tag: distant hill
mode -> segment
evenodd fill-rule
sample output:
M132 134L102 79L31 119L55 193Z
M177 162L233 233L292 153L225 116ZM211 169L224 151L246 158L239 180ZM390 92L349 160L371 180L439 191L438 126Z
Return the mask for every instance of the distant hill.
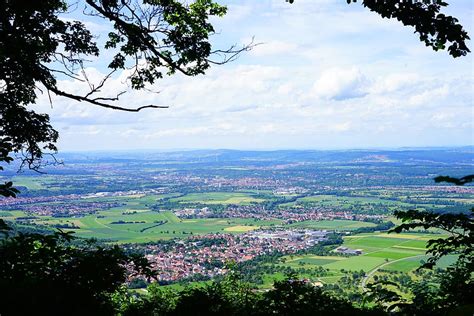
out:
M428 148L424 149L410 148L387 150L288 150L262 151L251 151L220 149L216 150L198 150L163 152L108 152L74 153L61 153L58 157L66 161L73 162L120 162L141 160L152 161L185 162L222 162L245 161L287 162L342 163L377 162L385 163L389 162L406 163L418 162L447 163L466 163L470 164L474 162L474 147L461 147L457 148Z
M64 162L66 166L48 166L43 171L54 173L59 172L65 167L75 165L74 171L87 174L87 168L80 165L99 164L103 166L109 164L113 165L130 166L139 164L162 165L168 167L191 168L198 165L218 166L229 165L240 165L267 166L283 164L354 164L359 165L370 164L411 166L409 165L465 166L474 165L474 146L467 147L447 148L414 148L392 149L365 149L343 150L279 150L269 151L220 149L216 150L151 151L77 152L73 153L61 152L55 157L60 161ZM19 164L15 162L7 167L3 175L8 177L18 172ZM26 175L35 173L26 170Z

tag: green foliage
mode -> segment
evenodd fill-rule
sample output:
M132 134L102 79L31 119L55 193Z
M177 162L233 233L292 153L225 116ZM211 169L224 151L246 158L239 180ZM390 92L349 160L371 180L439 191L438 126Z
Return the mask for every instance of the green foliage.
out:
M436 262L442 257L451 254L459 254L457 266L459 268L463 266L472 272L474 271L474 208L472 208L470 214L465 214L461 213L455 214L440 214L432 212L422 212L414 210L410 210L405 212L401 211L394 212L394 215L403 221L403 224L396 227L391 231L398 233L407 230L407 231L421 227L425 229L432 228L437 228L446 231L451 235L447 238L433 239L428 241L427 247L430 249L426 253L432 255L422 267L432 268ZM474 175L469 175L461 178L454 178L447 176L440 176L434 179L437 182L446 182L461 186L474 180Z
M427 254L432 255L422 267L432 268L436 262L442 257L451 254L460 254L459 260L472 262L474 255L474 222L473 218L474 212L473 208L470 215L462 214L440 214L432 212L411 210L407 211L397 211L394 213L397 218L401 219L404 223L394 228L392 232L400 233L401 232L419 228L427 229L432 228L442 229L451 235L446 238L432 239L428 241L427 246L428 249Z
M106 248L89 243L83 244L75 242L71 234L60 231L51 235L33 234L21 234L3 239L0 244L0 293L2 300L0 307L0 315L25 315L29 314L60 315L68 314L75 315L107 315L114 314L113 306L109 296L120 288L125 281L126 273L128 268L145 275L151 275L146 259L140 256L128 255L117 246Z
M5 184L0 184L0 196L9 197L16 197L16 193L17 195L20 191L17 189L13 187L13 183L10 181L8 182L3 183Z
M316 315L314 314L327 315L333 313L339 315L347 315L354 314L357 310L347 301L336 298L326 293L321 289L301 280L298 280L295 275L290 275L286 280L274 282L274 289L270 290L264 297L260 305L264 315Z
M8 236L8 234L11 229L7 223L2 219L0 219L0 233L6 236Z
M163 288L155 283L148 287L148 294L137 301L129 305L126 309L125 315L252 315L256 313L255 304L259 295L254 293L249 285L240 281L239 275L232 272L219 282L213 282L208 285L200 287L188 287L181 291L179 291Z
M383 304L388 305L387 311L392 312L401 306L405 305L405 301L399 293L399 292L390 288L393 287L398 290L400 286L396 283L388 281L379 281L374 283L367 285L367 291L365 295L364 299L370 302L373 302L377 304Z
M438 0L434 1L410 1L388 0L383 1L373 0L363 0L362 5L382 16L384 18L391 18L396 19L407 26L412 26L419 35L420 41L424 42L426 46L430 47L435 51L447 49L450 55L455 58L467 55L470 51L465 42L470 39L467 33L454 17L440 13L441 8L448 5L446 2Z
M199 287L187 288L181 291L165 289L153 284L148 289L149 293L137 301L131 303L125 310L124 315L262 315L345 315L384 315L379 309L356 308L347 300L338 298L303 280L299 280L295 275L288 275L284 280L275 282L273 289L267 292L257 292L248 284L241 281L238 274L232 273L227 276L222 281Z
M37 83L55 86L56 82L52 71L45 66L61 55L73 60L81 54L92 54L97 55L98 50L94 43L91 35L80 22L69 22L59 19L58 13L64 11L67 7L64 1L57 0L39 1L20 1L1 1L0 6L0 80L2 84L2 92L0 96L0 147L2 151L17 152L24 154L24 160L30 167L37 168L44 150L56 151L54 144L58 138L58 134L49 123L49 116L45 114L38 114L25 108L29 103L34 103L37 97Z
M437 300L434 300L440 309L449 310L453 310L461 306L471 305L470 308L472 314L474 311L474 275L473 277L474 269L472 263L472 261L468 262L462 260L458 260L455 265L447 268L446 272L442 273L440 276L439 282L440 286Z
M11 138L7 137L1 138L0 136L0 163L4 162L9 164L13 159L9 154L13 149ZM0 196L9 197L16 197L16 194L20 192L14 187L12 182L5 182L4 184L0 184ZM0 172L4 169L0 164ZM1 101L1 95L0 98Z
M399 211L395 212L395 216L404 222L391 231L398 233L418 228L428 229L435 228L446 231L450 237L429 240L427 244L429 259L420 268L428 268L432 269L438 260L445 256L454 254L458 255L458 259L454 265L448 267L443 271L437 271L436 279L437 288L423 281L412 284L412 292L413 296L412 303L407 303L395 292L384 287L379 282L371 286L369 298L377 297L378 300L389 306L388 310L398 310L405 314L416 315L445 315L451 312L457 314L462 309L466 314L474 312L474 237L473 233L474 223L474 207L469 214L444 214L422 211L410 210L405 212ZM447 182L462 185L473 180L471 175L460 179L448 177L436 177L437 182ZM398 284L390 284L396 286Z
M378 0L361 0L362 5L370 10L379 14L384 18L392 19L396 19L401 22L406 26L412 26L419 35L420 41L424 42L426 46L430 47L435 51L447 49L450 55L455 58L467 55L470 51L465 42L470 39L467 33L459 23L455 17L450 16L440 13L441 8L448 6L448 3L440 0L426 1L414 1L386 0L382 1ZM356 0L345 0L349 4L359 2ZM287 0L285 2L294 3L294 0Z
M10 152L21 153L23 164L35 170L39 170L45 152L55 153L58 132L51 126L49 116L28 110L27 106L36 102L38 91L56 95L110 109L136 112L146 108L159 108L163 106L148 105L130 109L114 105L121 93L113 97L101 94L101 88L116 70L135 69L127 79L133 89L142 89L164 76L163 68L169 76L178 71L189 76L201 75L213 64L227 63L248 46L238 49L233 47L227 50L212 50L208 37L215 32L209 18L216 16L221 18L226 12L226 8L209 0L199 0L187 5L177 0L145 0L107 1L87 0L83 13L97 16L112 23L113 28L104 47L100 49L95 41L97 34L93 34L81 21L71 20L66 16L72 11L66 0L44 0L40 1L17 0L0 2L0 162L11 162ZM111 72L98 83L91 83L83 70L88 58L95 58L108 50L114 56L107 62ZM57 85L58 76L66 76L74 80L88 83L90 91L82 95L62 90ZM9 183L0 187L0 195L13 196L16 192ZM220 61L211 60L210 55L219 55Z
M126 62L128 58L143 58L146 66L136 70L129 79L133 88L138 89L144 88L146 83L153 84L155 80L163 77L161 66L166 68L169 76L177 71L190 76L201 74L211 65L208 58L212 53L209 35L214 33L214 29L208 19L213 16L222 17L226 12L226 8L209 0L196 1L188 6L179 1L160 0L154 1L143 1L143 5L136 1L105 1L86 0L87 4L91 7L101 16L111 21L114 25L114 30L108 34L108 39L105 49L118 48L119 52L113 57L109 65L112 70L123 69L127 67ZM157 23L156 25L150 25L150 21ZM138 11L142 15L137 15ZM161 36L156 36L157 32Z

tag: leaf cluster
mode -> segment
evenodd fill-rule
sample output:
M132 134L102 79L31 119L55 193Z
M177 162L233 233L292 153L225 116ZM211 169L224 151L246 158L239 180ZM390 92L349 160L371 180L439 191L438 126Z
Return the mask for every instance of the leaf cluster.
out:
M241 52L247 50L250 46L239 48L232 47L226 50L212 50L209 37L215 32L209 18L224 16L226 8L210 0L197 0L190 4L177 0L84 0L83 14L95 16L104 20L104 25L111 25L112 30L104 47L99 47L95 40L98 34L93 34L83 22L67 18L69 13L78 8L79 3L70 3L65 0L8 0L0 2L0 150L19 154L24 166L39 171L45 153L55 153L59 133L51 126L48 114L40 114L26 108L37 101L38 93L47 93L52 105L52 94L110 109L134 112L147 108L166 108L167 106L149 104L132 108L124 107L114 104L126 90L111 96L103 92L106 83L116 71L123 70L128 73L127 82L133 89L142 89L167 75L172 75L178 72L188 76L203 74L213 64L222 64L233 60ZM105 60L111 71L98 82L92 82L87 75L84 65L91 59L98 59L99 55L114 56ZM88 85L89 91L79 94L62 89L58 84L58 80L65 77ZM0 188L3 195L12 196L15 192L8 186L4 185ZM217 56L220 60L212 60L211 56Z
M110 294L118 290L126 280L127 271L131 270L144 275L149 275L150 271L146 260L142 257L128 255L117 246L111 247L103 247L89 243L79 243L68 233L59 231L51 235L33 234L19 234L13 237L9 237L0 241L0 295L2 299L0 310L1 315L22 315L33 314L62 315L66 314L79 315L113 314L113 306L108 298Z
M198 287L190 287L180 291L165 289L154 284L149 287L148 295L134 302L124 309L124 315L235 315L248 316L253 315L257 316L280 315L284 316L303 315L386 315L379 309L354 307L348 300L336 297L322 289L314 286L305 280L301 280L294 275L287 275L285 279L274 283L274 288L266 292L255 291L250 285L232 277L227 277L222 281Z
M440 12L441 8L448 6L448 3L440 0L419 1L405 0L360 0L363 6L385 18L392 19L396 19L406 26L413 27L418 34L420 41L424 42L426 46L431 47L434 51L443 50L447 50L450 55L455 58L467 55L470 51L466 43L470 38L457 18L445 14ZM345 0L349 4L359 2L356 0ZM285 2L294 3L294 0L287 0Z
M397 211L393 214L398 218L405 222L390 231L398 233L419 228L427 229L434 228L438 228L450 234L447 238L430 239L427 244L428 249L427 254L431 255L427 262L422 266L426 268L432 268L440 258L449 254L459 254L462 260L466 259L472 261L474 250L474 216L474 209L471 209L471 214L441 214L425 211L412 210L406 211Z

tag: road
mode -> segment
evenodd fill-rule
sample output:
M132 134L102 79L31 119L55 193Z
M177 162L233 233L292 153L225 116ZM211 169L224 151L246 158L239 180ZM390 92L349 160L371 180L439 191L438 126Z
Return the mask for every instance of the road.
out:
M419 258L427 256L424 254L422 255L418 255L410 257L407 257L399 259L393 261L389 261L382 264L376 267L372 270L362 279L361 284L362 289L364 290L368 289L366 287L367 283L372 276L381 268L390 264L405 260L419 257L421 257Z

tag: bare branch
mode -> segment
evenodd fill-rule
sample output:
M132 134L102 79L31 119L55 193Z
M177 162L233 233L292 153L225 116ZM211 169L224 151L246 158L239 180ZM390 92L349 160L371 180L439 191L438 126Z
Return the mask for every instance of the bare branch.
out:
M243 52L249 51L255 47L264 44L262 43L254 43L254 38L253 36L249 44L243 45L240 49L236 49L236 44L232 45L229 49L225 50L215 50L211 52L211 55L222 55L224 56L222 61L214 61L216 60L207 59L208 62L212 64L219 65L225 64L229 62L231 62L237 59L239 55Z
M63 74L75 80L82 81L80 82L84 82L84 79L78 77L73 75L70 73L65 71L54 69L48 68L49 71Z
M52 85L44 80L41 80L42 84L50 91L51 91L57 95L69 98L81 102L85 102L106 108L116 110L130 112L138 112L144 109L151 108L161 109L162 108L169 108L169 106L150 105L146 105L135 108L126 108L102 102L100 100L116 101L121 94L114 98L101 98L91 99L87 97L71 94L63 91Z
M95 86L90 84L91 90L85 97L87 98L93 94L99 92L100 92L100 90L104 85L106 81L110 78L113 73L115 73L115 70L112 71L104 77L98 85L99 86L93 87ZM119 96L121 95L120 93Z

